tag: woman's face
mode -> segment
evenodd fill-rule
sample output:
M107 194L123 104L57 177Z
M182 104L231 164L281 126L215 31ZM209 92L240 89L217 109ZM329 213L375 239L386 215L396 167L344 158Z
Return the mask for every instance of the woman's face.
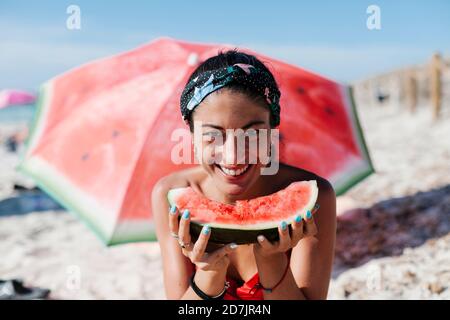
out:
M270 113L268 109L241 93L233 92L225 88L212 93L206 97L195 110L192 120L194 124L193 141L197 160L212 179L217 189L225 195L234 196L244 195L259 178L263 165L261 161L261 155L269 155L268 147L270 147ZM262 162L267 164L267 159Z

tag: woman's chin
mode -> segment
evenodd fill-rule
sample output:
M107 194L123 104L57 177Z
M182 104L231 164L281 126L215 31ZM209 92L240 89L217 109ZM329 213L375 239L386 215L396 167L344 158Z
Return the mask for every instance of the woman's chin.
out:
M246 183L242 184L243 183L231 183L227 181L225 181L219 177L215 177L216 185L224 194L229 195L237 196L245 193L248 189L248 187Z
M226 184L223 191L224 193L230 196L238 196L243 194L249 189L243 186L234 185Z
M232 196L237 196L245 194L248 190L253 181L253 177L257 168L258 167L254 165L250 165L248 169L242 176L238 177L232 177L228 176L218 168L216 167L214 171L214 180L216 181L216 185L221 189L223 193Z

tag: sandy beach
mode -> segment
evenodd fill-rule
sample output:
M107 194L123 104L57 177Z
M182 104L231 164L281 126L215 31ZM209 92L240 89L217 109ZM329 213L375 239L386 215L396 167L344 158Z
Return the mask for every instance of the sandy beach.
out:
M445 109L439 122L433 122L429 110L424 107L411 114L401 108L384 107L374 108L359 108L359 114L376 173L338 199L338 231L334 269L329 295L329 299L450 299L450 113ZM22 214L0 214L0 278L22 278L27 284L51 289L51 299L165 299L158 243L131 244L106 248L82 222L65 211L47 211ZM13 171L18 162L17 153L8 152L3 143L0 147L0 200L15 196L14 183L33 187L33 182ZM25 124L0 124L0 143Z

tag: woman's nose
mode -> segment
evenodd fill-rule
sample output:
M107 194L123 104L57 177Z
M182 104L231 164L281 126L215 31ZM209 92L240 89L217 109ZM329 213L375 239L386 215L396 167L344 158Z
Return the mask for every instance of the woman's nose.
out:
M224 164L232 165L241 164L245 164L245 145L241 145L238 140L235 134L227 134L225 142L223 146L223 158Z

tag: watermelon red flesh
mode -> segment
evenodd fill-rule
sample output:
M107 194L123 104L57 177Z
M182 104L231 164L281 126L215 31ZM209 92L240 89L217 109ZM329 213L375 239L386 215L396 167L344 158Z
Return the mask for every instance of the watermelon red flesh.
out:
M291 225L297 214L304 216L308 210L312 210L318 195L318 190L316 180L295 182L286 188L270 195L248 200L237 201L234 205L226 204L211 200L197 193L191 187L171 189L168 194L169 205L176 205L179 211L189 210L191 218L191 235L197 239L203 225L209 224L212 230L211 232L210 241L216 243L222 243L235 242L239 244L255 242L258 235L262 234L272 241L278 239L278 225L283 221Z

